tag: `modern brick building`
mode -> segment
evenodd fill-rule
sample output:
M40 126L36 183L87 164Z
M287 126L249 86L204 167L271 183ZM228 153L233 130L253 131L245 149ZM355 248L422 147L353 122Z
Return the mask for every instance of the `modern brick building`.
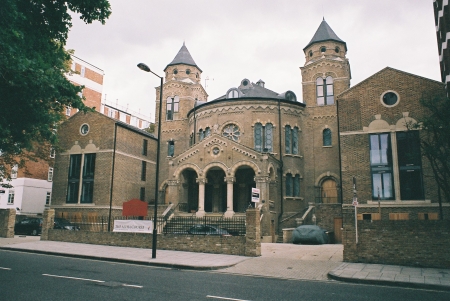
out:
M121 215L122 203L131 199L140 199L150 203L154 201L156 148L157 140L153 135L128 124L96 112L78 112L62 124L58 132L60 138L58 147L63 151L56 153L55 164L54 181L51 206L55 211L57 216L63 215L73 218L100 216L108 216L111 209L113 215Z

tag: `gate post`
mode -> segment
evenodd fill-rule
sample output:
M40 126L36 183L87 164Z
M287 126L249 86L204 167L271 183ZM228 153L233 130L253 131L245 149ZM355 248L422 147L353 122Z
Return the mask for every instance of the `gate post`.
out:
M260 214L258 209L253 208L249 208L246 212L246 235L245 252L245 256L256 257L261 255L261 239Z
M14 228L16 216L16 210L14 209L0 209L0 237L9 238L14 238Z
M43 215L43 221L41 237L40 239L43 240L48 240L48 233L49 229L53 229L54 219L55 214L55 210L53 209L45 209Z

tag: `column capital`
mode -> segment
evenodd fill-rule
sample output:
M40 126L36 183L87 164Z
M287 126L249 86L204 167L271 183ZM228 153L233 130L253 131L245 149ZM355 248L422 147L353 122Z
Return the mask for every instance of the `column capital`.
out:
M256 176L255 177L254 176L255 182L266 183L264 182L269 182L269 176Z
M234 183L236 180L236 178L234 177L225 177L224 180L226 183Z
M166 185L171 186L177 186L179 182L178 180L169 180L165 182L168 184Z
M207 181L208 183L207 178L197 178L196 181L196 183L200 184L199 185L203 184L203 185L207 183Z

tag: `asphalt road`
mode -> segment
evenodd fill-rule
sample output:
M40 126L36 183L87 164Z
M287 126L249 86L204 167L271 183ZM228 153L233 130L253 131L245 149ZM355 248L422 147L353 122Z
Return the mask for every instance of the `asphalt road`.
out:
M0 300L127 300L269 300L306 300L310 301L337 300L349 301L362 300L381 300L385 301L412 300L450 300L450 292L446 292L353 284L330 281L310 281L288 280L227 274L210 271L192 271L171 269L79 259L0 250Z

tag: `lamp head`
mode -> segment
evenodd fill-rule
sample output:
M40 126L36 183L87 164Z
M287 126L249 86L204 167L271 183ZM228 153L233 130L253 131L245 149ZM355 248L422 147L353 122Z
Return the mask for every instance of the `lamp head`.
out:
M138 68L142 70L147 72L151 72L150 68L145 64L143 63L139 63L137 66Z

